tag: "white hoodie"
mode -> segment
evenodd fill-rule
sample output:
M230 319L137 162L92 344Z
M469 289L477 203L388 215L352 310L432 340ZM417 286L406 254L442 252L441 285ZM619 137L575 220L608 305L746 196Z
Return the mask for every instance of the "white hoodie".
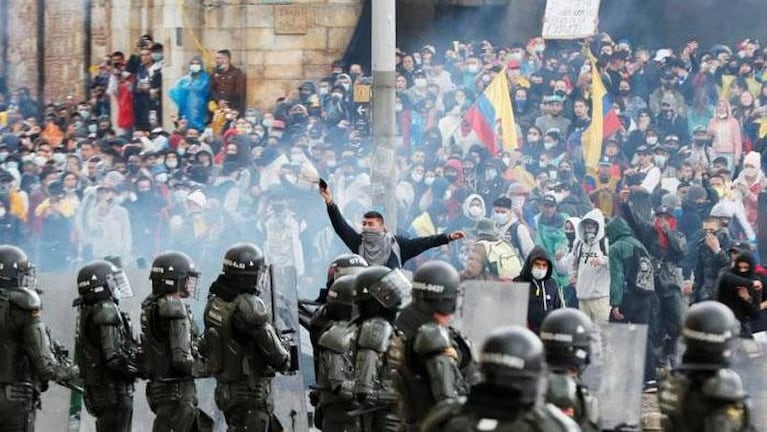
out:
M582 300L591 300L610 296L610 276L608 243L605 237L605 225L603 213L598 209L593 209L583 217L576 227L576 238L571 255L572 268L577 277L576 287L577 299ZM596 237L588 244L584 238L584 223L587 219L597 223L598 227Z

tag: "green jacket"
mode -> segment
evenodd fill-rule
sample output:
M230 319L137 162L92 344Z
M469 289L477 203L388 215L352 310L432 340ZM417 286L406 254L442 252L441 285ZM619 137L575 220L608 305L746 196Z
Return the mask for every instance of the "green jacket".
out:
M610 257L609 255L611 284L610 287L610 304L614 307L619 307L623 302L623 294L632 281L627 280L626 275L630 270L625 265L635 262L634 259L635 248L640 248L644 249L644 247L635 236L625 220L619 217L613 217L605 228L606 233L609 243Z

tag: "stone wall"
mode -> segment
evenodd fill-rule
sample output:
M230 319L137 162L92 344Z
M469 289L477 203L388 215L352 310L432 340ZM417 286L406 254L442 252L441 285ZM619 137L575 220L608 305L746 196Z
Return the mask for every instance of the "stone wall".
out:
M183 74L190 58L201 54L211 67L216 49L231 49L234 64L244 70L248 77L248 105L267 106L299 84L303 80L320 78L328 74L330 63L343 55L361 11L362 0L93 0L92 15L91 64L94 68L109 52L118 50L131 54L139 36L148 32L165 45L164 85L168 89ZM45 100L61 100L69 94L81 99L84 93L83 58L83 7L81 1L45 0L45 61L46 67ZM10 8L9 87L27 86L37 95L37 10L35 0L7 0ZM165 104L168 115L174 110L166 99Z

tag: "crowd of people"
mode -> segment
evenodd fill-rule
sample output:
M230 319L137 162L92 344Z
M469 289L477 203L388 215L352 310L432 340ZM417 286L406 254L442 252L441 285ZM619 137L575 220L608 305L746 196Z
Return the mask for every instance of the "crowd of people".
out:
M767 49L749 38L732 47L717 45L704 50L694 38L680 47L645 47L601 33L587 44L553 43L536 37L525 44L470 41L397 52L396 113L398 147L397 234L419 237L458 232L468 232L468 242L446 242L402 265L411 270L427 260L442 259L460 268L463 279L544 281L545 289L533 290L530 316L540 320L556 305L578 307L599 324L609 320L653 323L654 346L672 359L684 303L717 298L730 306L741 321L745 336L760 326L762 268L758 265L759 197L767 182L766 167ZM248 107L245 78L228 50L217 50L212 70L201 57L190 58L187 71L167 92L173 105L163 107L163 46L147 35L138 40L133 54L115 52L102 62L87 100L35 101L24 87L0 93L0 243L23 246L44 271L67 271L94 257L119 256L127 266L142 266L162 248L187 252L204 267L237 239L260 243L273 264L296 267L303 289L320 284L328 262L345 248L326 218L316 191L320 177L333 187L335 205L349 221L360 221L371 206L369 194L372 141L355 119L353 86L368 82L362 65L334 62L322 80L305 82L269 107ZM518 137L517 147L490 151L464 116L485 88L501 72L507 76ZM585 166L581 137L592 121L592 79L599 72L621 126L604 140L598 168ZM532 263L545 261L548 268L539 279ZM598 58L596 71L584 51L587 45ZM173 124L163 125L163 110L172 110Z

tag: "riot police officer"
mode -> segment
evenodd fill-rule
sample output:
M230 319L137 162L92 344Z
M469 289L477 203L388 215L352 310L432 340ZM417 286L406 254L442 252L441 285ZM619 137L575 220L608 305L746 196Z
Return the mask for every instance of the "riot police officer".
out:
M394 335L394 322L403 299L411 288L410 283L400 270L392 270L383 266L370 266L355 277L354 286L354 297L358 312L354 322L357 327L353 340L355 340L355 373L353 393L361 407L351 415L359 415L361 429L365 432L397 432L399 425L397 410L398 397L393 384L392 368L386 355Z
M197 357L196 346L199 335L188 307L182 299L196 296L199 275L190 257L181 252L169 251L158 255L153 261L150 276L152 291L142 304L141 324L142 330L142 347L144 355L143 372L148 381L146 391L149 406L156 415L152 431L190 431L195 425L199 428L210 421L197 407L196 390L193 371Z
M562 413L560 409L551 404L542 405L538 402L542 388L541 382L545 374L545 362L542 342L529 330L516 326L499 328L490 334L484 343L480 355L479 366L485 378L483 382L473 386L464 405L454 400L436 405L422 423L422 432L465 432L479 430L491 430L497 432L576 432L580 430L573 420Z
M222 272L211 286L204 317L206 330L204 342L208 371L216 377L217 383L215 398L216 404L223 412L230 431L267 431L273 418L274 405L271 395L271 381L275 373L290 370L291 356L271 324L267 307L259 297L259 284L266 268L263 253L255 245L248 243L237 243L226 252L223 261Z
M40 392L47 388L47 382L51 380L60 383L69 382L80 374L76 367L60 363L54 355L48 331L41 318L41 299L35 290L36 286L35 270L22 250L11 245L1 245L0 250L0 338L3 342L3 347L0 351L0 428L5 431L29 432L34 430L35 413L40 401Z
M108 261L94 261L82 267L78 273L77 284L79 297L75 301L74 305L79 307L76 341L77 359L85 385L84 392L85 405L91 415L96 416L96 429L101 432L121 431L130 432L132 423L134 382L138 372L138 346L133 337L129 317L118 309L118 299L120 295L131 291L128 280L123 271Z
M449 324L451 316L455 313L460 284L460 276L453 266L443 261L430 261L418 268L413 276L412 291L413 302L402 310L396 322L397 336L389 354L397 369L396 382L398 391L402 397L400 415L405 431L418 431L421 421L434 405L445 400L465 397L476 375L476 367L468 340Z
M329 327L334 324L335 319L327 316L327 309L325 305L327 302L327 297L334 282L338 277L349 275L356 275L369 265L361 256L354 254L342 254L335 258L328 267L326 287L320 290L320 294L317 301L320 305L311 316L307 330L310 332L310 338L313 347L317 347L317 342L321 334Z
M749 431L754 430L750 422L751 414L742 380L730 367L731 354L735 346L740 329L740 325L732 312L727 306L715 301L705 301L691 306L685 318L682 333L685 349L680 366L672 371L671 377L663 383L659 396L659 404L663 415L664 431L679 432L706 431L710 430L725 431Z
M316 371L319 393L319 402L315 415L315 424L324 432L355 432L359 430L357 419L349 416L348 412L354 409L353 397L354 371L352 345L354 334L354 327L349 323L352 317L353 303L354 275L345 275L337 278L328 291L326 307L327 317L335 322L320 335L317 348L318 364Z
M599 432L599 414L597 401L581 380L581 375L590 362L591 352L591 342L594 330L593 324L587 315L577 309L567 308L553 311L541 322L540 337L544 345L546 360L549 370L547 384L546 400L560 409L576 421L583 431Z

